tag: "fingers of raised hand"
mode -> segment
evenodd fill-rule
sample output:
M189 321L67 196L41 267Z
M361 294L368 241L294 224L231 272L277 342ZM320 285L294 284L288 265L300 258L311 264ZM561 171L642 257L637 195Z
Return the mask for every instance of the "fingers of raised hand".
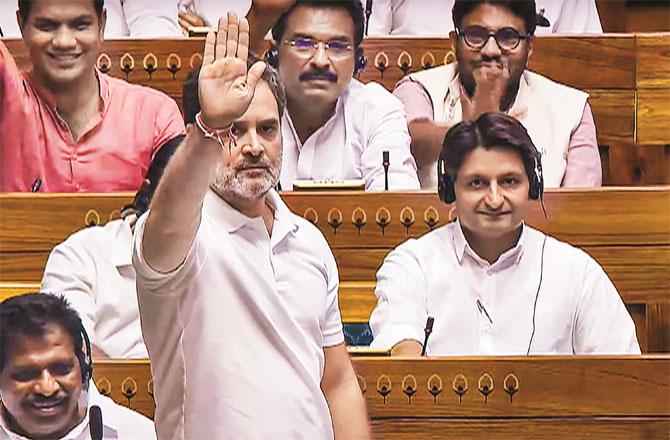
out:
M237 52L239 39L239 21L237 16L234 12L230 11L228 13L228 36L226 44L225 55L231 57L237 56Z
M221 16L218 23L218 28L216 36L216 42L215 59L218 60L224 58L226 55L226 51L228 38L229 28L229 16Z
M213 63L215 56L216 34L210 31L207 34L205 41L205 46L203 56L203 63L202 61L203 66L207 66Z
M249 46L249 24L246 18L241 18L239 25L239 33L237 51L237 57L239 58L246 64L248 56Z

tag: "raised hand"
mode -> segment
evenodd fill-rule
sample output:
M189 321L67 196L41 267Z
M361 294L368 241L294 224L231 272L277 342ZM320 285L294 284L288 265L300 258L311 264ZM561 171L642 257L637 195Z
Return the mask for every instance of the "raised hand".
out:
M202 66L199 76L198 90L203 122L208 126L215 129L222 129L227 127L235 120L244 114L248 108L254 95L256 86L266 68L265 63L258 61L248 70L247 65L249 38L249 25L246 19L239 20L234 12L229 12L227 17L223 17L219 20L217 33L209 32L206 38Z
M503 62L503 65L489 64L476 68L473 72L476 85L474 94L471 98L461 86L461 101L463 112L463 119L468 120L477 119L482 113L500 111L501 102L504 96L510 77L509 63Z

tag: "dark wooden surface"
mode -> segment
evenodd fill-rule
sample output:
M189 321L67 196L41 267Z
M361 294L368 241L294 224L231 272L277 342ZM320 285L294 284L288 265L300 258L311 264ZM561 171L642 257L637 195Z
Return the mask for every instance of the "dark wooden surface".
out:
M515 438L535 438L565 434L570 438L640 439L666 438L670 432L670 356L616 357L567 357L434 358L420 359L376 358L353 358L354 364L377 438L444 438L448 433L462 439L491 434L497 439L513 433ZM107 360L95 362L94 376L99 389L120 403L152 417L154 410L151 375L147 361L123 361ZM490 378L494 387L486 398L479 390L479 382L483 388ZM466 391L460 398L454 389L460 384ZM516 388L511 398L507 388Z

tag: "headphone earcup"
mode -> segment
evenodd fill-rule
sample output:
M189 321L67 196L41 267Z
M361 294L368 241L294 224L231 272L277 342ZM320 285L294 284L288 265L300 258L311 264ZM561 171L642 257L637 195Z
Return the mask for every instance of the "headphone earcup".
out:
M438 191L438 195L441 201L448 204L454 203L456 199L454 184L453 180L450 177L445 170L446 170L443 159L439 158L437 163Z
M544 188L543 176L541 162L541 158L535 157L534 160L534 167L532 175L530 180L529 197L532 200L538 200L541 198Z
M265 60L267 64L276 69L278 68L278 57L279 59L278 51L276 47L271 47L266 51L265 56Z
M355 58L354 75L357 75L364 70L367 64L367 60L365 57L364 51L361 47L357 47L355 51Z

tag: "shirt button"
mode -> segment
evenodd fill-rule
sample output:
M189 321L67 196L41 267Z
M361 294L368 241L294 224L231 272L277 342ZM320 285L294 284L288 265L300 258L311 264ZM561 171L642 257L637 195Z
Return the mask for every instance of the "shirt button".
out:
M490 276L491 274L492 276L492 271L491 270L487 270L486 273L486 274Z
M73 161L74 160L77 160L78 157L76 152L74 153L73 153L71 157Z

